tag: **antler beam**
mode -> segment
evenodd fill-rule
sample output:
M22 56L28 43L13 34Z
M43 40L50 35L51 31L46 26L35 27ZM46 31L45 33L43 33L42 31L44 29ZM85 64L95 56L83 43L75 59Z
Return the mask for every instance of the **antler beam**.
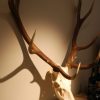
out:
M22 23L21 19L19 15L19 6L20 0L8 0L9 7L11 11L13 17L19 30L21 34L24 38L27 43L28 43L29 47L29 52L32 53L36 54L37 55L43 60L47 63L52 67L54 71L59 72L66 78L71 80L75 78L77 74L76 72L73 76L70 76L66 73L65 72L61 67L62 66L58 65L55 63L41 51L33 42L33 37L31 40L27 33ZM33 32L36 33L36 32L37 31Z
M77 68L78 66L78 64L74 64L75 58L76 60L76 56L78 52L78 51L86 49L93 45L94 42L96 41L97 37L96 37L88 44L84 46L78 46L76 40L77 42L77 38L82 25L83 25L84 21L88 18L92 11L94 5L94 1L96 0L93 0L92 4L89 10L83 18L81 18L81 14L82 0L79 0L78 5L77 9L76 7L77 11L76 14L77 12L76 17L77 19L75 28L73 34L74 32L72 39L72 45L70 53L68 57L68 59L66 59L66 62L64 66L70 66L72 68ZM81 64L80 67L82 69L92 68L90 67L93 65L94 65L95 62L91 63L93 64Z

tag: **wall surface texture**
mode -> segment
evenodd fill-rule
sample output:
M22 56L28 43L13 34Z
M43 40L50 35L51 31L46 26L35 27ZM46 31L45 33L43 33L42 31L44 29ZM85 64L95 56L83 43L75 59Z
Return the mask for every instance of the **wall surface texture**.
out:
M0 100L56 100L52 90L49 74L48 76L47 71L51 70L51 67L38 57L39 56L33 55L29 55L27 51L28 47L26 43L24 43L23 39L20 35L12 18L9 10L7 0L0 0ZM74 7L77 6L77 0L73 1L74 0L21 0L20 9L20 15L23 23L30 37L32 37L32 33L33 34L36 28L37 32L34 39L35 44L49 57L54 61L59 64L61 65L66 54L69 46L70 46L72 36L73 28L75 24L75 12ZM95 0L93 10L91 14L87 20L86 20L81 29L77 41L78 45L84 45L90 42L97 34L100 35L100 9L100 0ZM79 74L76 79L72 81L72 90L74 94L76 94L80 92L86 92L87 90L88 78L90 74L91 70L92 69L88 70L83 70L79 72ZM79 58L82 63L91 63L95 58L97 48L100 44L100 38L98 38L98 39L94 45L88 49L80 52L78 54L78 60ZM85 16L84 15L88 10L91 4L92 4L92 0L83 0L83 3L81 16ZM71 73L75 71L74 69Z

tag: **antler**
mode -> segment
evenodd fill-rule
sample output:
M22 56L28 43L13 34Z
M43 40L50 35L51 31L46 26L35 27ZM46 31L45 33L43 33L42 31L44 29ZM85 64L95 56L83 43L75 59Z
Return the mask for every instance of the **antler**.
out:
M72 39L72 45L70 53L67 60L66 61L65 66L69 66L73 68L77 68L78 66L78 64L74 64L75 58L76 60L76 53L77 55L78 51L83 50L88 48L92 45L94 45L92 44L96 41L97 37L96 37L88 44L84 46L78 46L76 42L77 40L78 35L82 25L83 25L84 22L89 16L90 15L93 8L94 2L96 0L93 0L92 4L89 10L86 15L82 18L81 19L81 14L82 0L79 0L77 10L76 19L77 17L76 25L74 31L74 33ZM94 65L95 62L91 63L93 64L81 64L80 68L87 69L85 68L89 68L93 65Z
M48 57L34 44L33 40L34 34L31 40L27 33L22 23L21 19L19 15L19 6L20 0L8 0L9 7L11 11L12 15L19 30L21 35L22 35L25 40L29 46L29 52L32 54L36 54L37 55L43 60L47 63L52 67L54 71L59 72L66 78L71 80L75 78L78 73L78 72L80 65L79 63L79 66L76 73L72 76L70 76L64 71L60 65L58 65L54 62ZM35 30L34 35L36 32Z

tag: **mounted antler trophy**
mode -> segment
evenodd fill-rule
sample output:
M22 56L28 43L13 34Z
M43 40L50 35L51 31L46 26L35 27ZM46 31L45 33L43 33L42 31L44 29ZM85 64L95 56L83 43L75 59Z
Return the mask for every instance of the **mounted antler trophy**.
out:
M73 33L72 42L70 51L68 55L69 55L67 59L65 59L65 62L63 66L57 64L48 57L37 47L33 41L34 37L34 36L36 33L36 31L34 31L34 33L32 37L33 38L30 38L26 30L25 29L20 17L19 10L19 8L20 0L8 0L9 7L13 18L20 33L23 37L26 42L29 46L28 50L30 54L36 54L38 56L44 61L51 66L53 70L51 72L50 70L52 85L56 95L59 100L74 100L74 97L71 91L71 80L75 79L75 78L77 75L79 71L79 69L87 69L93 67L91 66L95 64L95 60L93 63L89 64L81 64L81 62L77 63L75 63L75 62L77 58L77 53L82 50L89 48L96 40L97 37L92 40L94 41L92 41L88 44L84 46L78 46L76 41L82 25L83 25L84 22L89 16L90 15L93 8L94 2L94 0L93 1L93 2L89 10L85 15L85 16L81 18L81 14L82 0L80 0L78 1L78 5L75 9L76 13L75 15L76 23ZM68 73L68 69L71 68L77 68L77 70L75 74L71 76Z

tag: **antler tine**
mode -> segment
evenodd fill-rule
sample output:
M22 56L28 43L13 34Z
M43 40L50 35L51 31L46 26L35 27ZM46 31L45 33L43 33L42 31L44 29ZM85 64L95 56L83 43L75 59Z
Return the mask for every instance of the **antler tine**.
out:
M95 0L93 0L92 4L89 10L85 16L81 19L81 23L82 23L87 19L85 18L89 18L87 17L91 14L94 4Z
M92 11L94 5L94 1L96 0L93 0L93 2L89 10L83 18L81 18L81 12L82 0L79 0L77 11L77 19L76 26L74 32L74 34L72 40L72 45L76 45L77 44L76 41L80 30L82 25L87 18L88 18ZM91 41L91 43L87 45L83 47L83 49L86 49L86 47L90 47L88 45L90 45L91 46L95 41L97 37L92 40L94 41ZM82 47L81 49L82 51ZM77 46L77 48L78 48L78 47ZM85 48L84 48L84 47L85 47Z
M79 0L77 9L77 13L76 18L77 16L76 26L75 27L73 36L72 41L72 46L73 48L76 44L76 41L80 27L81 27L81 17L80 19L81 12L82 0Z
M84 22L84 21L88 18L92 11L94 4L95 0L93 0L92 4L89 10L83 18L80 18L80 27ZM96 41L97 37L95 37L90 43L84 46L78 46L78 50L83 50L88 48L92 45L94 45L92 44Z
M93 46L93 44L97 39L97 37L95 37L90 43L84 46L80 46L79 45L78 50L83 50L89 48L92 44Z
M77 74L76 72L73 76L69 76L68 73L67 75L60 65L58 65L55 63L42 52L33 42L33 38L35 36L33 36L31 40L27 33L21 21L21 19L19 15L19 9L18 11L19 7L20 0L8 0L9 7L11 11L13 17L20 32L20 33L28 44L29 46L29 52L32 53L36 54L37 55L43 60L47 63L52 67L54 71L59 72L66 78L71 80L75 78ZM35 30L34 34L37 32Z
M100 59L100 50L98 50L98 53L96 58L94 62L89 64L83 64L81 65L81 69L84 69L82 70L87 69L91 68L91 66L94 66ZM76 68L77 68L78 64L72 64L71 67Z

